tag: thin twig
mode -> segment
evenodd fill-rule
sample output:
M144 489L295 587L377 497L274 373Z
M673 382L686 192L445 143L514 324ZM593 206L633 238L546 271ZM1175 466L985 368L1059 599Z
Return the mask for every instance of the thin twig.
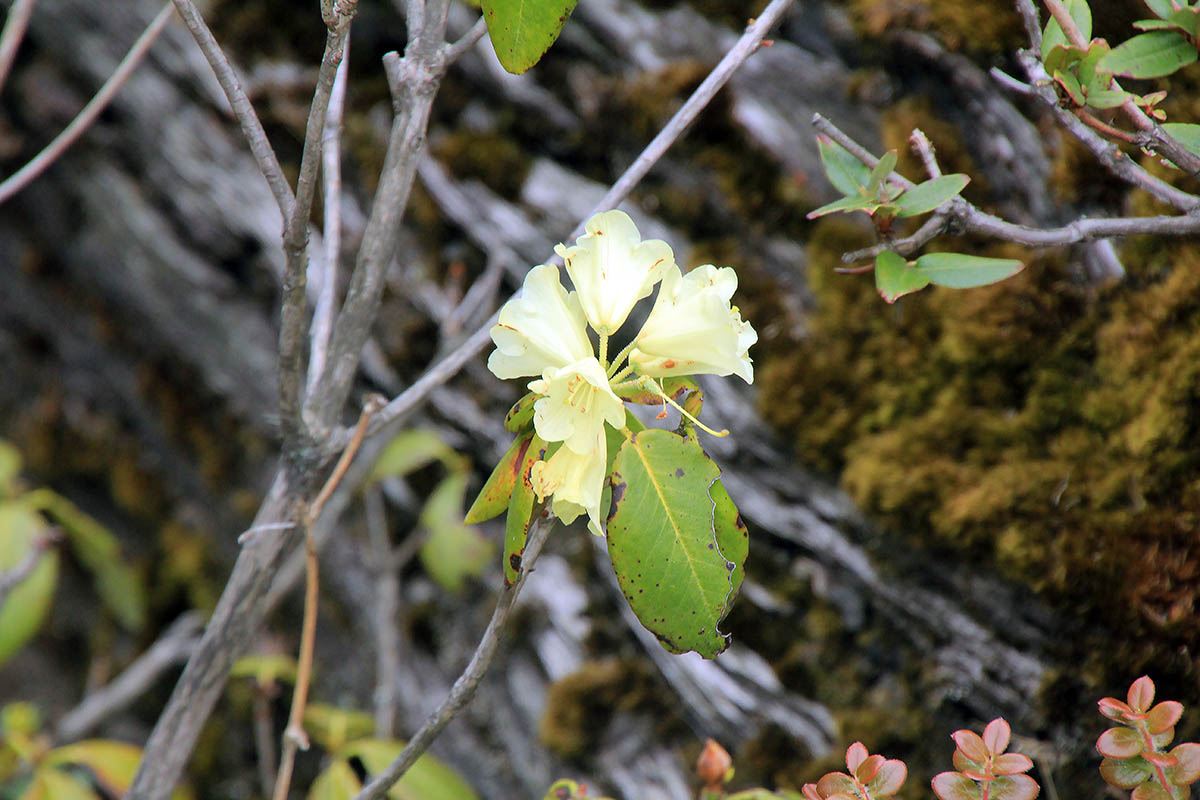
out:
M357 7L355 2L335 3L330 7L326 43L305 131L294 205L286 223L283 244L286 257L279 343L279 368L280 414L285 451L303 445L308 426L301 415L304 378L304 335L307 312L306 283L308 260L309 221L316 192L328 108L337 74L345 53L345 43Z
M910 141L923 163L927 172L931 178L941 177L942 172L937 162L934 147L924 132L919 129L914 129L910 135Z
M375 736L379 738L392 738L395 734L397 706L396 679L400 666L396 616L399 605L400 586L393 552L388 535L386 513L382 491L377 484L364 491L365 516L369 542L370 566L374 584L374 602L371 609L372 629L375 635L376 663L375 691L373 695Z
M135 660L107 685L92 692L77 706L62 717L55 728L55 739L61 743L78 740L92 731L106 719L128 707L145 693L166 670L187 660L195 649L203 626L203 616L198 612L187 612L174 621L151 647Z
M178 12L196 41L214 73L228 100L258 167L268 183L284 221L291 217L295 198L259 119L235 71L204 21L193 0L172 0Z
M792 4L792 0L772 0L663 128L597 204L585 220L594 214L616 207L662 157L743 63L761 47L768 32ZM585 222L581 221L569 238L582 234Z
M486 20L481 16L473 26L454 43L446 45L445 52L445 62L448 67L453 63L487 34Z
M28 25L36 0L14 0L7 14L3 30L0 34L0 91L3 88Z
M1151 217L1079 219L1069 224L1049 229L1042 229L1012 223L982 211L961 197L955 197L940 207L935 215L914 234L844 254L842 260L846 263L874 257L886 249L906 256L950 228L1036 248L1068 245L1092 240L1139 234L1182 235L1200 233L1200 215L1187 215ZM814 126L823 134L834 140L866 165L872 167L880 160L827 119L818 114L814 118ZM893 171L891 178L911 186L911 182Z
M350 40L348 35L344 44L345 52L337 71L327 111L322 142L322 168L324 221L325 267L314 312L310 338L311 342L308 369L308 391L312 391L324 368L333 322L337 292L338 271L341 248L341 155L340 148L349 60L347 56Z
M502 631L521 588L538 557L553 523L553 516L537 516L532 526L524 553L521 577L514 585L502 589L494 612L467 666L454 683L446 699L413 736L398 757L384 770L376 776L355 796L354 800L376 800L384 796L390 787L395 784L472 697L491 663Z
M253 732L259 776L260 790L264 798L271 796L277 773L274 726L271 702L278 689L274 683L264 686L255 682L253 688Z
M0 204L5 202L28 185L56 160L85 132L104 110L129 78L172 17L171 4L167 3L142 33L112 74L96 94L58 136L30 161L0 184Z

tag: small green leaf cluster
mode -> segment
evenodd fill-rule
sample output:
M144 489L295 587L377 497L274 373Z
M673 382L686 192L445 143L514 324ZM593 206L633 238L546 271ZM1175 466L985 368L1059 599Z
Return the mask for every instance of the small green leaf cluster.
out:
M970 180L964 174L952 174L936 177L907 190L888 179L897 162L896 150L887 152L871 170L841 146L823 137L818 137L820 154L827 177L834 186L846 196L808 213L810 219L830 213L862 211L870 215L881 233L889 233L894 219L919 215L933 211L957 196ZM954 253L933 253L920 256L915 262L909 262L893 251L885 250L876 255L874 270L877 290L886 302L893 303L901 296L917 291L931 284L960 289L977 287L1001 281L1023 270L1024 264L1017 260L992 258Z
M407 475L434 463L440 463L446 474L431 492L420 513L418 524L427 534L418 554L425 571L446 591L460 591L468 577L478 576L493 556L492 544L464 521L462 510L469 476L468 461L451 449L433 430L411 429L400 433L389 443L374 466L368 483L373 483L389 477Z
M1113 49L1100 61L1099 68L1112 74L1134 78L1153 78L1167 76L1197 60L1197 28L1200 17L1200 3L1187 0L1144 0L1154 17L1133 22L1134 27L1147 32L1135 36ZM1082 0L1075 1L1086 5Z
M54 542L60 537L70 548L75 558L92 576L94 588L105 608L122 627L133 633L141 631L146 621L146 592L141 578L121 557L118 541L113 533L52 490L41 488L26 491L18 481L22 460L16 447L0 439L0 577L27 564L32 567L0 602L0 664L4 663L39 631L49 609L58 578L61 556Z
M904 762L896 759L886 759L879 754L872 755L861 742L855 742L846 750L845 759L848 772L830 772L821 777L817 783L804 784L802 790L805 800L879 800L890 797L900 790L907 776L907 767Z
M86 740L55 748L50 747L48 736L41 732L41 715L31 703L17 702L5 706L0 712L0 796L17 800L101 800L125 795L142 756L142 748L122 742L98 739ZM180 788L171 795L171 800L190 800L192 794L188 788Z
M953 760L956 771L943 772L933 778L932 787L939 800L1034 800L1041 790L1036 781L1024 774L1034 766L1029 757L1019 753L1006 753L1011 734L1009 724L1000 717L989 722L981 736L964 728L951 735L956 745Z
M871 216L880 230L890 230L891 220L916 216L933 211L959 194L969 182L969 177L960 173L938 176L907 190L889 178L896 165L898 157L895 150L888 151L871 170L840 145L823 137L818 137L819 152L827 176L832 184L845 196L841 199L822 206L807 215L810 220L835 212L863 211Z
M1102 777L1110 784L1121 789L1132 790L1131 800L1183 800L1190 795L1190 784L1200 779L1200 744L1184 743L1166 751L1174 736L1174 727L1182 715L1183 707L1179 702L1169 700L1154 704L1155 686L1149 676L1142 676L1131 684L1124 702L1112 697L1103 698L1098 702L1099 712L1119 725L1106 730L1097 740L1096 749L1104 757L1100 769Z
M620 431L605 423L607 440L606 487L601 507L608 510L606 536L610 558L619 586L639 620L672 653L693 650L710 659L724 650L729 639L718 627L730 609L741 583L748 544L747 530L720 479L720 469L703 450L686 416L677 430L647 429L631 413ZM472 524L506 513L503 565L506 583L518 581L527 537L537 505L531 475L533 464L551 458L563 442L544 442L533 429L533 392L520 399L506 415L505 426L518 436L492 472L465 517ZM704 396L691 376L675 376L662 379L662 395L634 382L615 389L622 401L665 409L664 396L694 417L700 413Z

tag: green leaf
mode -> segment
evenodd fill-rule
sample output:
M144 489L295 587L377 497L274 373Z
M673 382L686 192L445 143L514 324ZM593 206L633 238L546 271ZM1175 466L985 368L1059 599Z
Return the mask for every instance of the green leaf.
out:
M346 743L371 735L374 731L374 720L370 715L360 711L344 709L324 703L312 703L306 707L303 720L303 727L318 744L327 751L333 752L343 747Z
M343 760L336 760L326 769L320 773L312 785L307 796L307 800L351 800L362 788L359 779L348 762Z
M719 545L734 538L727 523L728 507L723 508L722 523L714 523L715 507L710 493L721 472L695 441L668 431L654 429L641 432L623 444L615 460L612 475L612 507L607 526L609 553L620 588L641 622L670 651L680 653L693 650L710 659L724 650L729 638L717 628L731 606L738 563Z
M1171 0L1145 0L1147 7L1158 17L1164 20L1168 18L1173 11Z
M977 783L959 772L944 772L935 776L932 781L932 789L939 800L978 800L982 793Z
M518 436L498 462L465 516L464 522L468 524L477 524L497 516L509 508L509 501L515 486L520 466L534 434L531 432Z
M861 196L850 196L837 200L813 210L805 216L809 219L814 219L831 213L861 210L871 213L880 205L876 200Z
M122 797L131 784L142 755L140 747L121 742L95 739L82 741L52 750L47 756L43 764L48 767L80 766L85 767L108 797ZM95 797L90 793L81 796Z
M1182 743L1171 750L1170 754L1177 759L1177 764L1166 771L1169 780L1178 785L1188 785L1200 779L1200 743Z
M532 513L535 503L535 496L530 477L532 466L539 460L545 459L547 450L546 442L534 434L530 444L522 454L521 462L517 466L518 475L508 505L505 529L504 550L502 562L505 586L513 586L520 578L522 559L532 519Z
M888 150L880 159L869 175L867 187L867 195L873 198L877 196L879 190L883 183L895 168L898 158L896 150Z
M410 770L388 791L387 796L391 800L477 800L478 795L455 771L434 756L426 754L419 757ZM336 753L339 759L349 760L356 757L360 760L368 775L373 776L384 770L403 750L404 742L395 740L383 740L363 739L351 743Z
M1099 769L1104 780L1119 788L1130 790L1147 780L1154 774L1154 768L1150 763L1140 757L1124 759L1106 758L1102 762Z
M289 655L279 654L257 654L239 658L233 665L230 671L230 677L252 679L262 688L272 687L280 683L295 684L298 666L295 658Z
M1166 76L1198 60L1196 47L1180 33L1164 31L1156 31L1135 36L1113 49L1099 62L1097 69L1122 76L1136 78L1150 78Z
M539 396L535 392L529 392L514 404L507 413L504 422L505 429L512 433L520 433L529 429L532 425L534 413L534 405Z
M877 255L874 270L877 291L887 303L894 303L899 297L920 290L930 283L929 277L913 269L904 258L891 251L884 251Z
M1118 107L1124 104L1126 100L1132 97L1131 93L1122 90L1102 89L1088 89L1086 98L1087 100L1087 105L1097 109L1109 109Z
M56 550L47 550L27 578L12 589L0 606L0 664L4 663L38 631L50 606L58 575L59 555ZM40 516L19 503L0 504L0 573L13 569L22 563L33 547L38 546L39 538L45 526Z
M146 620L146 604L145 587L136 573L121 560L119 543L114 534L65 498L48 489L39 489L25 495L23 501L31 507L39 509L55 520L63 529L77 559L92 575L95 588L103 603L121 625L129 631L138 632L144 627Z
M1135 29L1146 31L1161 30L1167 30L1176 29L1177 26L1165 19L1136 20L1132 25Z
M13 491L13 484L22 467L22 457L20 451L12 444L6 440L0 438L0 497Z
M1109 758L1124 759L1131 758L1140 754L1143 748L1143 743L1139 732L1132 728L1122 726L1107 729L1098 739L1096 743L1096 748L1102 756Z
M1092 20L1091 11L1086 0L1066 0L1065 4L1071 17L1075 22L1081 33L1084 41L1090 41L1092 37ZM1053 47L1062 44L1069 44L1066 36L1058 22L1052 16L1043 31L1042 56L1043 62Z
M990 284L1009 278L1022 270L1024 265L1020 260L990 258L954 253L931 253L919 257L916 261L916 270L927 277L931 283L951 288L972 288Z
M440 461L449 468L457 468L462 459L434 431L422 429L403 430L391 440L377 460L368 479L370 483L386 477L406 475L435 461Z
M748 531L736 506L723 486L718 478L709 489L709 496L714 505L714 525L718 549L728 560L736 565L734 570L730 573L730 602L726 605L732 605L732 600L739 590L744 576L744 562L748 555Z
M82 779L54 769L39 769L24 793L20 795L20 800L98 800L97 796Z
M1082 106L1086 104L1086 100L1080 83L1076 76L1071 72L1063 70L1058 70L1053 73L1054 79L1059 83L1075 105Z
M1164 123L1161 127L1170 136L1175 139L1185 148L1194 153L1200 154L1200 124L1188 123Z
M481 536L476 529L463 523L461 510L468 477L465 472L455 472L448 476L434 489L420 515L420 524L430 532L418 554L427 572L447 591L457 591L462 588L466 577L481 574L492 555L492 544Z
M1023 775L1002 776L991 782L991 786L989 796L990 800L1035 800L1041 788L1033 778Z
M519 74L525 72L537 63L558 38L567 19L576 6L577 0L482 0L481 5L494 49L501 64L509 73Z
M870 170L861 162L840 145L824 137L818 136L819 153L827 176L833 186L845 195L857 195L864 189L870 178Z
M896 216L901 217L909 217L932 211L958 194L971 181L965 174L957 173L945 175L926 181L903 193L895 202L898 210Z
M1189 36L1195 37L1197 28L1197 9L1189 8L1185 8L1174 12L1169 16L1169 21L1180 29Z

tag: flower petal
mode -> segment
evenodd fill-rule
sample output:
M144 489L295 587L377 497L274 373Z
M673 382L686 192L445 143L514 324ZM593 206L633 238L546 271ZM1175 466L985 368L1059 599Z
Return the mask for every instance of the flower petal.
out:
M589 453L579 454L565 446L560 447L547 461L537 461L531 469L531 482L540 501L552 495L554 512L566 525L573 521L581 514L586 512L589 518L588 528L594 535L603 536L603 531L600 525L600 507L607 457L606 440L602 427Z
M636 225L628 215L618 209L594 215L585 225L586 231L571 248L561 244L554 249L564 260L566 268L579 295L583 312L593 328L604 335L614 333L624 322L636 302L649 295L666 270L675 263L671 248L661 240L641 241Z
M501 379L541 375L547 367L562 367L594 354L586 333L585 322L576 294L568 294L560 282L558 268L552 265L541 265L529 270L519 294L507 302L501 310L498 323L491 329L491 336L497 348L488 359L488 368Z
M605 421L619 429L625 425L625 407L611 389L604 369L593 355L585 358L561 368L546 368L542 378L528 384L531 390L543 396L534 403L534 425L538 435L547 441L563 441L566 447L581 455L591 452L598 431L602 435Z
M737 375L749 383L753 383L753 369L747 349L756 342L758 337L752 326L741 319L740 312L729 304L737 285L736 274L732 268L703 265L682 276L677 267L668 269L653 308L628 359L641 374L657 377L700 374Z

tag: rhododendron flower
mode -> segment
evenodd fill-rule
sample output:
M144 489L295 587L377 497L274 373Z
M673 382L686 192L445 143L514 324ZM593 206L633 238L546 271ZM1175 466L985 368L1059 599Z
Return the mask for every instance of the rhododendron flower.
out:
M563 367L595 354L586 333L585 322L576 293L567 292L560 282L558 267L551 265L542 265L532 268L525 278L521 292L502 307L498 324L491 329L491 336L497 348L488 359L488 368L501 379L541 375L549 367Z
M742 320L739 311L729 303L738 283L733 268L702 265L683 275L674 264L667 271L648 319L636 338L629 360L641 374L657 378L680 375L713 374L722 376L736 374L748 383L753 383L753 370L747 349L758 340L757 334L750 324Z
M538 436L547 441L563 441L565 447L581 455L589 453L595 446L596 432L603 432L603 423L607 422L619 429L625 425L625 408L610 386L604 369L593 355L561 368L547 368L543 373L543 378L529 383L529 389L542 396L534 405L534 423Z
M649 295L666 270L675 264L671 248L661 240L641 241L637 227L629 216L619 209L596 214L585 225L586 232L571 248L559 243L554 251L564 259L567 271L579 295L583 311L592 327L601 335L612 334L623 324L637 301Z
M540 461L534 464L531 471L531 482L540 502L553 494L552 508L556 516L567 524L574 521L580 514L587 512L589 530L598 537L603 535L599 514L607 456L606 440L602 427L591 443L589 452L581 454L565 445L561 447L546 461Z

